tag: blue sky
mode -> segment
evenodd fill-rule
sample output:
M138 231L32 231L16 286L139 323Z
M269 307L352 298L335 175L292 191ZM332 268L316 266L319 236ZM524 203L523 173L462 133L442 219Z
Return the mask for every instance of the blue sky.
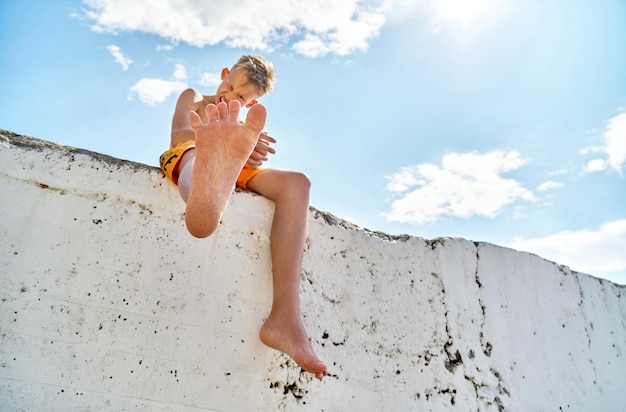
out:
M152 165L169 144L169 128L176 97L186 86L213 94L221 68L230 67L242 53L257 53L271 60L279 74L275 90L260 100L268 109L267 132L278 140L276 152L266 166L306 171L313 183L311 205L371 230L433 238L449 236L493 243L531 252L583 272L626 284L626 4L623 0L421 0L326 0L315 2L254 1L138 0L34 0L27 2L5 1L0 4L0 47L4 58L0 70L0 128Z

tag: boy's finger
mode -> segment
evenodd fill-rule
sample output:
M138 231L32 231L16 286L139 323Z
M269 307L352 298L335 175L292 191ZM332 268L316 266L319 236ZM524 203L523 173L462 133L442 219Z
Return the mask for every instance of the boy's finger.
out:
M276 139L270 136L269 136L267 132L263 132L260 136L260 139L264 141L272 143L276 143L277 142Z

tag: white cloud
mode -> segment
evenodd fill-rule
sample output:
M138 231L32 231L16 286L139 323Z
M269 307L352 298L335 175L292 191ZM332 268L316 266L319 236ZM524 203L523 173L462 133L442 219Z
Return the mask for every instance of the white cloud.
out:
M563 183L559 182L549 181L547 181L538 186L537 190L540 191L548 191L550 190L559 188L563 186Z
M219 74L215 73L202 73L199 82L200 85L209 87L212 86L216 86L220 84L221 82L221 77Z
M608 170L614 170L623 178L623 168L626 161L626 111L608 120L602 135L604 141L604 145L600 147L587 148L580 151L583 154L596 153L603 153L606 157L599 159L594 159L588 162L584 168L584 172L596 172Z
M514 249L529 252L558 263L566 265L574 270L599 276L606 273L623 272L624 282L626 282L626 235L626 220L617 220L603 225L598 229L594 229L575 231L564 231L544 238L530 239L516 239L508 246Z
M209 2L202 0L164 0L157 2L146 0L82 0L88 7L86 14L94 23L94 30L104 32L137 31L159 35L172 43L183 42L199 47L218 44L260 50L270 50L278 45L292 41L295 52L314 57L330 54L346 55L357 50L366 50L368 41L377 36L385 21L385 14L389 9L390 0L326 0L302 2L275 0L232 0L224 2Z
M626 112L625 112L609 120L604 133L605 143L605 151L608 157L608 162L610 167L618 172L622 177L622 170L623 166L626 161Z
M414 0L393 0L392 10L387 14L387 18L390 24L398 23L399 22L403 22L407 20L414 19L416 15L423 11L423 2Z
M392 202L391 210L386 216L389 221L420 223L432 222L445 215L467 218L476 215L493 218L500 214L504 207L520 200L529 201L534 200L534 195L515 180L503 178L503 173L515 170L525 164L526 160L522 159L517 151L495 151L484 153L447 154L443 157L441 166L426 163L403 168L388 178L388 190L400 197Z
M187 87L186 80L186 72L184 66L180 64L176 64L175 71L173 75L173 80L168 80L152 78L142 78L141 80L131 87L129 98L136 96L143 102L149 105L155 105L164 102L167 98L173 94L180 92Z
M568 173L567 169L559 169L549 172L549 175L553 176L557 176L566 174Z
M304 38L293 45L293 49L300 54L313 58L322 57L327 54L332 53L337 55L344 56L349 54L356 50L366 50L368 46L367 41L378 34L378 32L385 22L385 16L379 11L372 12L360 11L356 13L354 18L350 18L347 14L342 20L337 22L338 26L321 32L307 33Z
M186 71L185 67L181 64L176 64L175 67L175 71L173 75L175 79L183 81L187 79Z
M589 161L583 168L584 171L590 173L603 171L607 169L608 165L608 163L603 159L596 159Z
M174 47L174 45L172 44L164 44L162 45L157 45L156 48L157 51L169 51L173 49Z
M584 155L591 154L600 153L604 152L603 147L598 146L596 147L590 147L584 148L579 150L579 153Z
M107 49L115 59L116 62L122 65L124 71L128 69L129 65L132 64L132 60L124 55L119 47L115 45L110 45L106 47Z

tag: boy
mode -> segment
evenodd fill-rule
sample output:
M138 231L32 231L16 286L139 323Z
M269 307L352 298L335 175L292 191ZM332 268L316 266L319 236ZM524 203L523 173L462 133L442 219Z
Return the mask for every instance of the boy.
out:
M274 201L275 209L271 232L271 253L273 273L273 300L271 312L258 334L264 344L289 355L300 367L321 379L328 374L326 365L318 359L311 345L300 316L299 291L300 272L306 234L310 183L306 175L298 172L258 168L274 150L269 146L276 141L262 131L266 118L265 107L257 103L256 99L269 92L273 87L275 75L271 64L259 56L243 55L230 70L224 68L221 73L222 81L214 95L203 95L192 89L184 90L178 99L172 121L171 148L160 157L161 170L178 186L181 196L186 203L186 225L191 235L202 238L209 236L216 230L235 184L243 189L256 192ZM249 108L245 123L239 123L239 113L242 105Z

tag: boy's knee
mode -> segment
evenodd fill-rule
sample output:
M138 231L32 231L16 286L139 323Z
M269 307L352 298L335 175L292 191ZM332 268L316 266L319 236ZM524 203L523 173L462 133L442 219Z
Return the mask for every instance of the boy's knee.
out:
M273 200L280 203L287 202L291 203L292 202L300 203L305 200L308 204L308 199L310 195L310 190L311 182L306 174L299 172L293 172L289 171L281 175L275 186L276 191L268 197Z
M290 179L293 185L303 190L309 190L311 186L311 182L308 176L305 174L301 172L292 172L290 176Z

